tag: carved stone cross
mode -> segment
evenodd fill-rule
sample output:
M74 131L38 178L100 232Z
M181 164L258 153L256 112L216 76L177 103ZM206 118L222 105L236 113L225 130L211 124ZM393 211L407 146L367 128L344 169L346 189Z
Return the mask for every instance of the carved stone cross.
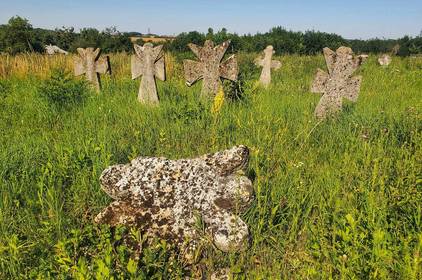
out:
M324 54L328 70L328 74L319 68L311 88L311 92L316 93L322 93L323 95L318 104L315 110L316 118L323 119L329 115L337 112L342 109L342 101L344 97L351 101L356 102L359 94L362 77L360 76L352 77L353 73L359 68L366 58L368 56L354 56L352 49L347 47L341 47L335 52L328 48L323 49Z
M236 81L238 76L238 64L235 55L230 56L227 60L221 62L227 49L230 45L230 41L227 41L220 45L215 46L213 42L209 40L207 40L202 48L194 44L189 44L188 46L197 57L199 61L188 60L184 60L184 69L187 85L190 86L202 78L203 82L201 94L203 96L214 97L222 85L220 77L229 80Z
M68 55L68 52L63 50L60 48L58 46L49 44L50 45L45 45L45 49L47 54L50 55L55 55L56 53L65 54L63 55Z
M95 218L95 222L113 225L135 226L149 237L159 237L167 240L183 249L194 249L200 238L200 233L195 226L200 218L205 224L204 229L211 237L215 245L222 251L236 251L247 247L249 233L247 225L237 214L251 205L253 198L252 182L245 176L239 173L247 168L249 157L249 149L245 146L240 145L227 150L190 159L171 160L161 157L139 157L125 165L121 164L112 166L103 171L100 180L103 189L114 201Z
M163 46L162 45L155 47L150 43L146 43L144 46L134 45L135 53L131 59L131 64L132 80L142 76L141 82L138 95L138 101L144 103L158 103L159 101L156 84L155 77L163 81L165 80L165 62L164 55L162 51Z
M390 65L392 61L392 60L391 56L387 54L384 54L378 58L378 61L379 65L386 67Z
M281 62L276 60L272 60L272 57L275 52L273 46L270 45L266 47L266 48L263 52L263 57L260 57L255 60L255 65L263 67L259 82L265 87L269 86L271 82L271 69L278 70L281 66Z
M101 50L98 48L94 50L94 48L78 48L77 51L79 55L74 57L74 68L75 76L79 76L85 74L87 80L94 86L97 91L99 91L101 87L100 78L99 74L103 74L107 73L111 74L111 69L108 56L104 57L100 57Z

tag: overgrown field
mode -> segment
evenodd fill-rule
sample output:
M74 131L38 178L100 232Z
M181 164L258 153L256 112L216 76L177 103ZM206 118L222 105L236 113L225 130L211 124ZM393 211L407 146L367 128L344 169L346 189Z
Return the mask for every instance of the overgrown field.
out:
M320 96L308 92L310 84L318 66L325 69L323 57L283 56L281 69L273 74L273 86L266 91L254 85L261 71L252 64L254 54L240 54L241 82L235 86L225 85L226 93L235 97L226 99L220 110L212 112L211 103L199 99L201 82L191 88L185 87L180 57L167 55L167 82L157 81L161 102L158 107L141 106L136 100L139 82L130 80L130 57L122 54L110 56L113 69L112 78L103 78L104 91L98 95L85 89L85 85L56 72L53 68L71 69L71 58L30 55L0 58L0 279L111 279L182 279L187 275L198 277L228 266L238 279L422 279L422 58L395 58L390 68L380 68L372 56L357 74L364 75L361 94L356 104L346 102L345 111L335 119L319 123L312 114ZM128 161L140 155L164 156L170 158L190 157L227 148L239 144L247 145L252 150L248 174L254 179L255 203L242 217L250 227L253 239L249 251L225 255L210 245L203 247L203 257L194 265L188 268L169 244L157 241L154 246L144 246L137 253L125 246L122 236L131 235L133 239L143 240L139 232L123 228L113 229L93 224L93 217L112 200L100 188L98 177L107 166ZM48 80L54 71L55 81Z

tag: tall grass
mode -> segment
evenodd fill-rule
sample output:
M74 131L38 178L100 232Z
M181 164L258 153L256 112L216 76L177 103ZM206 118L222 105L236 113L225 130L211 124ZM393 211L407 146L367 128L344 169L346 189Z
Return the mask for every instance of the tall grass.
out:
M211 114L211 105L199 99L200 83L188 89L183 82L181 58L167 55L168 82L157 82L161 101L160 106L152 108L140 105L136 100L139 81L130 81L129 56L121 54L111 56L113 71L112 77L105 77L101 95L92 94L82 105L59 113L51 111L47 103L37 95L37 85L47 78L53 68L63 67L71 71L71 57L28 55L0 58L0 75L8 85L0 97L0 199L0 279L37 278L41 279L94 278L180 279L187 275L200 276L228 266L238 279L421 279L422 225L421 159L422 155L422 71L419 60L395 58L390 68L380 68L372 57L359 72L364 78L360 97L356 104L346 103L344 111L334 120L318 123L312 114L320 96L309 93L309 85L317 68L325 65L322 57L282 56L283 68L273 74L273 86L266 91L255 85L260 70L252 66L253 55L240 54L243 98L225 102L218 114ZM100 189L98 178L102 170L111 164L125 163L139 155L150 155L174 158L190 157L226 148L238 144L248 145L252 152L248 174L253 178L256 198L254 204L242 217L250 226L252 237L251 248L245 252L227 255L207 245L198 264L188 268L168 244L158 241L152 246L135 251L126 245L122 236L130 234L134 240L143 240L139 232L123 228L111 229L94 225L93 217L111 201Z

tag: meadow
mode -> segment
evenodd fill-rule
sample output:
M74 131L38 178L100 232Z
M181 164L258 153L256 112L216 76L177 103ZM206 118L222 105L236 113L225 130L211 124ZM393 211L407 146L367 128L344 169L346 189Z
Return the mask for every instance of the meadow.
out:
M241 79L236 85L224 84L228 96L218 110L212 110L212 102L200 100L201 81L189 89L185 84L182 71L182 55L166 55L167 82L157 81L161 101L159 106L151 107L139 104L136 99L140 80L130 80L130 57L125 54L111 55L112 77L102 76L103 90L100 95L87 90L82 101L63 108L51 105L40 93L40 88L57 68L72 70L72 57L24 54L16 56L0 56L0 279L182 279L186 276L199 277L228 266L235 279L422 279L422 58L395 58L388 68L378 67L375 56L371 56L357 74L364 76L358 103L345 102L344 111L336 117L323 122L315 120L313 113L320 96L310 93L310 84L318 67L326 70L323 56L281 56L282 68L273 73L273 85L267 90L256 85L261 69L253 65L254 54L239 54ZM210 244L202 249L202 255L193 266L187 266L170 244L157 240L152 246L141 246L138 251L126 245L123 236L128 236L142 243L145 239L137 230L94 225L93 218L112 200L100 189L99 176L106 167L118 163L126 163L140 155L163 156L170 158L185 158L225 149L238 144L245 144L252 150L248 173L254 182L255 202L241 217L249 224L252 237L250 249L244 252L229 254L222 253ZM72 79L64 83L72 83L80 78Z

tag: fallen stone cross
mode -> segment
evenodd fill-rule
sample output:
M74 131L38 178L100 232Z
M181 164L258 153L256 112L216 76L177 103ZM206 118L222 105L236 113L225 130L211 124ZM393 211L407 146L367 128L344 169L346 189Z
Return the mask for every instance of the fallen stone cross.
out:
M77 51L79 55L74 57L74 70L75 76L79 76L85 74L87 80L94 86L97 91L99 91L101 87L100 76L99 74L111 73L111 69L108 56L104 57L100 57L100 49L98 48L94 50L94 48L78 48Z
M213 42L209 40L207 40L202 48L194 44L189 44L188 46L197 57L199 61L188 60L184 60L184 69L187 85L190 86L202 78L203 80L201 95L203 96L214 97L222 85L220 77L226 79L233 81L236 81L238 76L238 64L235 55L230 56L228 59L222 62L225 53L230 44L229 40L220 45L215 46Z
M45 45L45 49L47 54L50 55L54 55L58 53L66 55L68 54L68 52L63 50L57 46L53 45L49 44L51 45Z
M227 150L191 159L170 160L162 157L139 157L125 165L121 164L112 166L103 171L100 180L103 189L114 201L95 218L96 223L105 223L112 226L119 225L132 226L138 228L149 237L157 237L165 239L182 248L193 248L198 245L199 235L196 225L199 217L204 222L206 233L210 234L215 245L224 252L243 250L248 244L249 233L247 224L238 217L235 213L246 208L251 204L253 196L252 182L245 176L238 173L248 168L249 151L246 146L236 146Z
M281 66L281 62L276 60L272 60L272 57L275 52L273 46L270 45L266 47L266 48L263 52L263 57L260 57L255 60L255 64L258 66L263 67L259 81L262 86L266 87L270 86L271 81L271 69L278 70Z
M138 97L139 102L146 103L158 103L159 101L156 84L155 77L165 82L165 62L164 55L162 51L163 46L162 45L155 47L151 43L147 43L143 45L145 46L134 45L135 53L131 59L131 64L132 80L142 76L141 82L139 90Z
M345 47L341 47L335 52L328 48L323 49L324 54L328 70L328 74L319 68L311 88L311 92L316 93L322 93L323 95L318 104L315 110L315 114L317 118L322 119L341 110L343 97L351 101L356 102L359 94L362 77L360 76L352 77L353 73L359 68L367 57L368 56L354 56L352 49Z

